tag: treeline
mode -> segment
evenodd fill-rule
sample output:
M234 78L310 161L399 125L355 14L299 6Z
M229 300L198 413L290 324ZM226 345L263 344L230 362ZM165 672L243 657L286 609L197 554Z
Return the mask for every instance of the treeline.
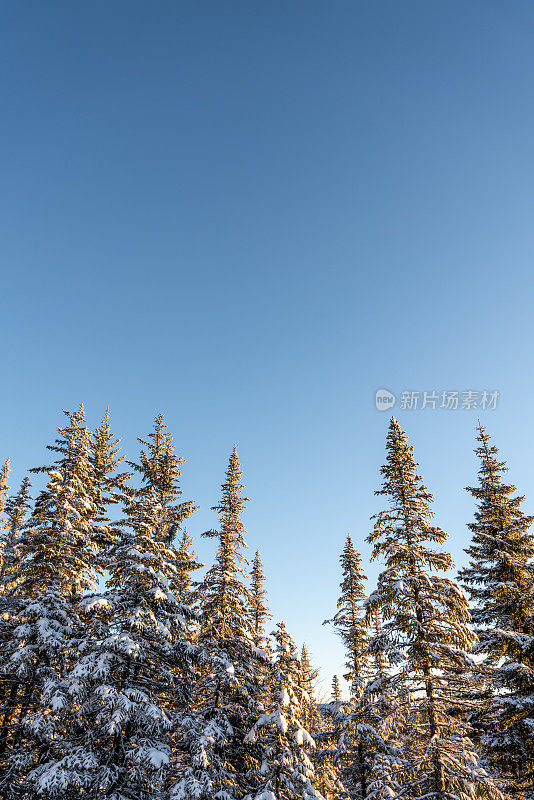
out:
M506 468L481 425L478 430L479 473L476 485L468 489L477 502L467 566L452 580L452 558L442 547L448 535L433 523L432 496L425 486L406 436L395 419L390 422L379 496L384 503L367 538L382 566L376 588L368 592L360 554L348 536L341 557L341 591L332 625L344 644L349 697L342 699L338 676L333 677L331 702L318 704L313 692L316 673L304 647L300 653L282 621L271 630L260 552L247 563L242 515L247 501L237 451L231 453L216 512L219 526L202 535L216 540L216 558L203 577L185 524L197 507L183 498L180 483L183 460L176 453L162 416L158 416L135 461L125 461L107 415L95 431L88 430L82 408L69 414L52 446L53 463L31 471L46 474L46 485L32 501L28 477L13 495L9 489L9 461L0 473L0 797L10 800L309 800L322 797L328 800L475 800L479 798L534 799L534 541L516 489L502 481Z

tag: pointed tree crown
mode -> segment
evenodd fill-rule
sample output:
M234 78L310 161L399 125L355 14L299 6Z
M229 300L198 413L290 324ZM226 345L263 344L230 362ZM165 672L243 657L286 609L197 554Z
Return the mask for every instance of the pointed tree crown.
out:
M69 423L63 428L58 428L59 435L54 444L46 447L60 457L50 466L34 468L31 472L48 473L48 483L38 496L31 516L26 525L21 556L27 561L24 581L25 591L31 594L56 589L61 595L81 596L96 585L97 548L93 535L94 521L97 513L94 501L94 484L90 453L90 434L86 425L83 405L75 412L65 412Z
M347 672L344 676L347 681L352 682L362 677L367 659L365 654L367 638L367 628L366 613L363 607L363 602L366 596L365 587L366 576L363 571L360 553L355 549L351 536L347 536L340 560L342 571L342 580L340 584L341 593L337 605L338 610L333 619L324 621L334 625L337 634L343 642L347 659L345 663Z
M219 540L215 563L206 574L203 584L203 615L205 634L209 632L216 637L236 636L249 638L252 632L252 622L250 614L251 598L250 593L246 585L244 568L248 563L241 551L246 547L245 536L245 528L241 518L248 498L243 494L244 486L241 482L242 473L236 447L234 446L226 473L226 479L222 486L222 497L220 502L211 509L219 513L219 530L206 531L203 536Z
M272 616L266 604L267 594L265 588L265 576L259 550L257 549L252 563L251 576L251 610L253 634L254 642L257 647L262 648L265 642L265 622Z
M534 517L525 515L521 508L525 496L516 495L516 487L503 482L503 477L508 468L498 457L498 449L492 444L489 436L479 421L477 439L478 445L475 450L480 462L478 485L467 487L467 491L476 499L475 521L467 525L473 534L471 543L466 552L469 558L469 565L459 572L459 577L469 593L474 604L472 612L473 620L478 628L510 628L520 631L533 612L534 594L534 538L530 530Z

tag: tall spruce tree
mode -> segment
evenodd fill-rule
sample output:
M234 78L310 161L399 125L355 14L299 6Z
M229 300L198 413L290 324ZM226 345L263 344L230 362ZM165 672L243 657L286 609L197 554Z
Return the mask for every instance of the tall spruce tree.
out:
M201 587L201 630L199 641L203 648L204 664L202 678L196 688L195 707L181 745L185 755L178 779L173 789L173 797L180 800L217 798L221 800L241 800L249 785L249 775L254 765L254 748L246 745L245 736L252 726L261 689L258 685L258 671L255 664L256 655L253 638L252 599L245 582L247 562L242 552L246 545L242 515L248 498L243 495L242 475L237 451L234 446L223 485L221 501L212 509L219 514L219 529L207 531L204 536L217 539L218 545L215 562L206 574Z
M197 558L196 554L193 548L193 540L189 535L186 528L183 528L177 550L176 571L173 581L173 589L177 596L184 602L191 606L196 607L199 600L198 582L193 580L192 575L193 573L204 566Z
M333 719L330 713L330 707L318 702L316 695L316 686L319 676L319 670L313 666L306 645L303 644L300 656L300 665L298 681L301 692L301 709L300 718L303 726L313 738L315 745L308 753L314 769L313 787L327 800L343 795L345 790L340 778L333 738L335 729L332 724ZM335 705L335 711L339 712L339 705Z
M302 697L301 705L302 707L302 721L305 727L311 732L315 731L320 721L315 694L315 684L319 675L319 671L312 665L306 645L304 643L301 648L300 659L299 684L301 689Z
M36 468L33 472L48 472L48 482L37 498L31 517L23 527L17 545L17 552L23 566L3 616L5 646L0 654L0 672L11 677L13 684L12 702L8 709L0 744L0 756L4 761L0 789L6 798L31 790L26 780L29 772L45 760L53 744L62 734L48 710L44 696L60 683L72 653L73 645L84 632L79 616L78 604L84 593L95 586L96 550L91 534L95 516L90 459L90 438L82 408L67 415L69 423L59 431L57 442L47 448L60 456L52 466Z
M5 501L6 529L5 542L0 570L0 591L7 592L11 591L21 577L22 567L20 550L22 530L31 504L29 478L25 477L18 492Z
M5 552L8 547L8 541L9 537L8 530L8 525L3 516L9 488L8 484L10 467L10 459L8 458L0 468L0 571L4 563ZM0 581L0 591L2 591L2 584Z
M469 615L466 598L459 586L441 573L452 567L450 554L435 548L447 539L446 533L432 523L431 496L418 473L411 446L397 421L392 417L387 438L387 459L381 470L383 482L378 494L387 500L387 508L376 515L374 528L367 540L374 545L372 558L382 557L386 565L379 577L377 589L371 597L370 608L380 608L384 621L383 630L371 646L380 649L394 667L394 672L384 680L391 685L403 706L403 715L407 726L401 739L403 769L397 780L400 786L398 796L423 796L429 800L464 800L468 796L499 793L488 776L480 767L466 724L452 711L461 704L471 663L469 653L475 638L468 627Z
M120 454L120 439L114 436L111 430L109 408L91 437L89 455L92 473L93 501L95 505L95 516L92 537L99 554L98 565L99 573L106 569L109 550L116 538L115 526L110 517L110 509L125 502L125 494L128 490L127 484L131 477L130 473L117 471L124 459Z
M181 728L183 716L191 700L192 659L197 653L190 640L189 624L194 614L171 589L176 567L176 552L170 534L183 518L184 503L172 503L180 495L179 482L182 460L174 455L171 435L164 431L163 442L153 435L154 447L166 450L160 462L165 465L166 491L161 492L160 473L153 469L152 453L142 460L148 470L141 472L142 486L138 491L128 492L122 530L110 552L108 590L101 596L88 596L81 602L86 614L94 617L88 627L88 638L79 648L80 655L63 681L45 691L49 714L63 730L63 736L54 741L44 760L30 774L29 781L35 793L42 798L82 797L86 800L146 800L164 795L169 777L173 734ZM162 418L157 417L154 433L162 434Z
M259 648L264 648L266 640L265 633L265 623L271 616L266 603L265 576L259 550L256 551L252 564L251 573L250 588L251 604L250 609L253 625L252 633L255 645Z
M86 425L83 405L77 411L64 413L69 417L67 427L58 429L60 435L53 444L46 448L60 456L52 465L34 468L30 472L47 473L49 480L44 490L38 495L28 527L32 535L25 537L23 557L27 562L22 590L32 595L41 594L52 586L63 596L68 597L73 601L79 600L85 592L96 587L97 548L93 535L93 527L97 512L94 500L94 482L91 461L91 444L90 433Z
M332 681L332 699L335 703L341 701L341 691L340 686L339 679L337 674L334 674Z
M346 659L345 665L347 670L344 676L350 685L350 702L337 707L334 715L338 726L343 732L338 745L337 759L342 771L344 782L353 797L367 798L367 791L370 750L369 746L370 732L364 703L362 701L363 690L367 676L367 649L368 639L366 614L363 604L366 596L365 589L366 576L363 571L360 553L355 549L351 536L348 534L340 558L342 577L340 587L341 591L337 606L337 612L333 619L325 621L332 623L344 646Z
M159 535L169 543L173 542L177 533L182 530L182 524L199 508L191 501L181 501L182 491L180 483L181 475L181 467L185 460L175 455L172 441L165 424L163 414L159 414L155 420L154 427L147 440L138 439L142 447L139 463L127 461L130 467L141 476L142 484L139 495L157 493L162 508L167 509L167 517L161 520Z
M476 650L484 656L482 672L493 691L486 717L486 729L482 740L492 762L511 783L512 791L517 792L523 774L527 786L534 790L534 618L534 539L531 528L534 517L525 515L521 507L525 497L516 494L516 487L502 482L507 465L498 458L498 449L493 445L483 426L479 422L476 453L480 461L477 485L467 489L477 502L474 522L468 525L473 535L467 554L470 562L458 575L472 599L472 618L480 641Z
M366 662L367 632L366 614L362 604L366 597L365 588L366 577L362 568L361 555L355 548L350 535L347 536L340 560L342 572L341 592L337 605L337 612L333 619L326 621L333 624L336 632L344 646L346 657L346 667L347 671L344 677L351 684L357 684L363 675ZM358 690L353 687L351 691Z
M313 738L303 725L302 717L308 696L302 686L302 671L296 648L283 623L279 623L272 635L275 641L275 658L272 670L271 693L267 709L260 715L247 737L248 741L261 746L262 762L256 773L256 789L248 796L253 800L309 800L322 797L314 786L314 768L309 754L315 746Z
M7 522L7 530L0 576L0 596L0 650L6 651L13 647L14 633L18 604L12 596L23 573L19 549L21 532L29 507L29 479L25 478L18 492L6 500L5 506ZM0 723L0 766L4 759L9 738L16 719L16 714L19 703L18 695L21 681L13 670L9 671L7 663L3 662L0 677L0 696L1 700Z

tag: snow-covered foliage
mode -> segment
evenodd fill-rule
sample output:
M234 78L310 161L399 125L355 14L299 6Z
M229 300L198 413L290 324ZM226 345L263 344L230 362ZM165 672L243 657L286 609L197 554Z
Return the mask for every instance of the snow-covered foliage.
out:
M383 558L384 564L377 587L368 600L368 611L379 609L383 617L383 628L370 642L369 651L383 654L392 668L391 673L378 681L374 691L398 697L392 711L391 729L400 732L401 765L396 778L400 787L399 796L416 792L429 800L462 800L478 792L499 792L479 764L475 748L469 737L469 727L461 715L463 699L467 690L472 661L470 653L476 638L468 626L470 617L466 598L458 583L442 574L453 566L450 554L437 548L446 540L448 534L433 524L432 497L418 474L412 448L396 420L391 419L387 440L387 459L381 470L384 482L377 494L387 499L387 508L378 514L369 541L374 545L373 558Z
M391 420L380 491L388 506L377 515L369 541L382 568L376 588L367 595L361 556L348 536L343 549L341 591L332 625L344 644L346 689L335 676L330 703L316 702L316 673L305 645L299 652L282 622L269 637L264 630L269 614L263 567L258 550L248 572L243 514L246 501L237 451L232 452L218 505L219 525L204 535L216 543L215 560L200 580L193 539L183 525L197 507L181 495L182 461L159 414L129 474L121 471L120 441L112 434L108 413L91 434L82 408L70 413L51 450L57 460L33 471L44 475L32 506L29 479L10 497L8 486L9 460L0 469L0 797L4 800L401 800L499 800L501 788L508 800L534 800L534 540L514 488L501 483L504 467L483 428L479 428L480 485L468 489L478 501L468 566L459 574L472 599L473 626L466 596L449 574L452 557L440 547L448 537L432 522L431 497L417 471L412 450L396 419Z
M490 443L490 437L479 423L476 453L480 461L478 485L467 488L477 502L474 522L469 525L473 535L467 553L470 563L458 574L472 599L472 617L480 640L475 650L484 657L478 671L491 690L479 716L484 729L483 743L493 765L516 787L521 782L534 789L534 537L530 530L534 517L525 515L521 508L524 498L515 494L516 488L501 481L508 467L498 459L498 449Z
M243 496L239 459L234 446L227 470L220 503L212 509L219 513L219 530L208 531L204 536L217 539L218 545L215 563L208 571L199 589L201 610L199 642L202 652L199 678L195 687L194 710L185 724L180 747L184 757L178 769L179 777L172 790L173 800L200 799L241 800L249 785L249 773L255 765L255 749L245 737L253 722L263 692L260 666L265 657L254 642L254 629L258 619L252 610L252 596L247 586L244 567L247 563L242 553L245 544L242 516L247 498Z
M323 797L314 786L314 768L309 754L316 747L313 738L303 725L302 721L308 696L302 684L300 663L295 646L283 623L279 623L272 635L275 642L275 651L270 684L270 692L265 710L258 718L247 736L247 742L258 745L261 756L261 763L254 776L257 787L250 795L251 800L255 800L270 795L276 800L309 800Z
M190 629L194 614L172 591L172 582L176 569L176 553L171 539L183 516L183 504L173 505L172 501L179 496L178 480L182 461L174 456L171 438L165 433L162 418L157 417L149 452L142 451L142 487L125 495L126 513L121 533L109 553L107 591L102 597L87 597L80 604L87 617L87 636L78 648L79 655L61 682L47 688L44 698L49 714L63 720L67 732L62 741L53 743L49 757L31 772L28 779L40 797L57 798L76 793L91 800L104 796L113 800L158 796L165 788L170 761L172 737L191 698L191 661L197 652L191 641ZM163 491L159 463L164 466L166 483Z

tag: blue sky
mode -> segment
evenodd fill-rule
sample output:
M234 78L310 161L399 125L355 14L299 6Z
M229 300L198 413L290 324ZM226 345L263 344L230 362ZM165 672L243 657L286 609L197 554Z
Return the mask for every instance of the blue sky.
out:
M459 564L474 506L462 487L475 480L474 429L479 414L511 466L510 477L527 496L527 508L533 511L534 469L531 459L534 209L534 4L525 2L343 2L144 2L38 3L2 3L0 34L1 165L0 217L3 453L14 460L14 481L47 458L44 452L64 409L84 402L92 424L110 404L113 423L130 457L136 453L135 436L147 434L155 414L163 409L185 464L184 491L202 506L189 525L204 561L212 558L214 542L197 540L201 531L216 524L212 512L232 444L237 443L251 501L246 520L252 552L258 545L265 561L273 613L284 618L298 641L306 641L328 684L343 660L340 647L321 621L333 614L339 589L338 556L348 530L368 557L369 516L379 510L378 488L388 416L374 409L374 390L500 390L497 411L394 410L408 431L428 486L436 495L437 522L451 533L450 547Z

